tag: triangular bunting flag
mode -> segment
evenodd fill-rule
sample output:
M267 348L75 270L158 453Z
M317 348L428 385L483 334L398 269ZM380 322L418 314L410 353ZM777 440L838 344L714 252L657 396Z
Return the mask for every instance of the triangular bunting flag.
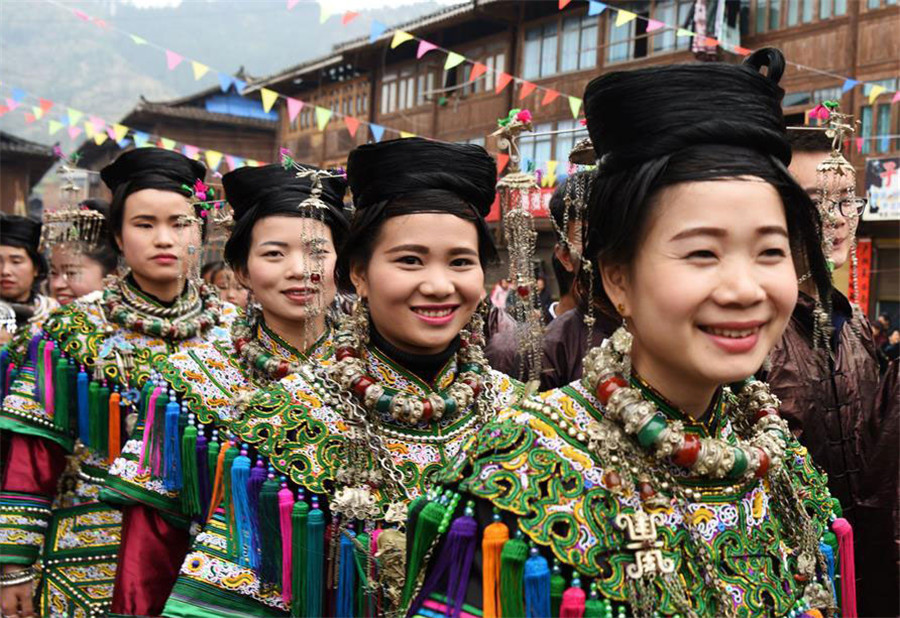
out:
M855 143L856 141L856 148L858 153L862 153L863 143L863 138L856 138Z
M324 24L334 13L330 5L328 5L327 0L320 0L319 3L320 12L319 23Z
M304 105L302 101L289 97L285 97L287 104L288 113L290 123L294 120L302 109L303 105Z
M168 70L173 70L182 62L184 58L180 55L170 50L165 50L167 66Z
M40 107L36 106L32 106L32 112L35 118L37 119L41 119L43 115L43 111Z
M718 40L712 37L705 37L704 42L704 46L713 48L718 46Z
M744 47L738 46L732 46L732 51L743 56L746 56L752 54L752 50Z
M133 137L135 144L137 148L144 147L148 143L149 139L149 134L144 132L138 131L133 131Z
M444 70L448 70L453 68L461 64L465 59L465 57L457 53L453 52L449 52L444 65Z
M405 139L413 137L416 137L416 134L410 132L400 131L400 137L401 139Z
M568 96L569 103L573 118L578 118L579 113L582 103L582 99L572 96Z
M508 164L509 160L509 154L499 153L497 156L497 174L500 175Z
M615 25L618 27L628 23L633 20L637 17L636 13L635 13L621 9L618 9Z
M559 0L558 3L558 8L559 10L563 10L571 1L572 0Z
M220 164L223 157L223 153L213 150L207 150L205 154L206 161L209 168L213 170L217 170Z
M175 140L163 137L160 137L160 146L165 149L170 150L174 150L176 144Z
M536 84L526 81L521 81L521 88L519 96L519 101L524 99L534 92L536 88Z
M190 145L185 144L182 149L182 154L191 159L195 160L199 158L200 149L196 146Z
M292 10L299 2L299 0L287 0L287 10Z
M847 78L844 82L842 88L842 93L845 93L857 86L859 83L859 81L853 79Z
M231 158L233 162L232 170L245 165L245 161L244 158L235 156Z
M115 141L115 134L113 129L110 125L109 127L106 127L106 131L105 131L110 139L114 139Z
M393 49L406 42L413 39L413 35L407 32L400 30L394 31L394 33L390 47Z
M359 16L359 13L354 11L346 11L343 15L341 21L343 25L347 25L352 21Z
M76 126L70 126L67 130L68 136L69 134L70 139L74 140L82 133L82 129Z
M225 157L226 163L229 169L229 170L233 171L236 167L235 163L235 159L236 158L231 155L225 155Z
M380 142L383 136L385 130L383 126L375 124L370 124L369 127L372 133L375 142Z
M103 119L96 116L90 116L90 122L95 130L99 132L105 130L106 124Z
M14 110L21 105L19 103L15 101L11 98L7 97L6 100L7 106L10 110Z
M45 112L49 111L53 106L54 104L53 102L43 98L39 98L39 106L42 111Z
M546 89L543 99L541 101L541 105L544 106L549 104L561 95L558 91L551 89Z
M695 33L689 30L682 28L678 28L676 31L676 36L679 37L694 37Z
M588 16L596 16L601 14L608 6L604 3L593 0L589 0Z
M385 33L387 29L386 25L374 19L371 25L369 41L370 43L374 42L381 36Z
M895 92L893 97L892 98L892 104L897 102L900 101L900 91L896 91L898 92Z
M112 126L113 136L116 142L120 142L124 139L130 129L126 126L121 124L115 124Z
M278 93L272 90L265 88L261 88L260 93L264 110L267 114L271 110L274 104L278 98Z
M878 85L873 85L870 90L868 94L868 100L870 105L874 103L877 98L886 90L884 86Z
M26 112L24 116L25 122L29 124L33 123L37 120L36 116L32 113L28 112Z
M203 64L196 61L191 61L192 68L194 77L195 80L199 80L209 71L209 67Z
M344 116L344 121L347 128L351 136L355 137L359 126L360 121L356 118L348 115L349 116Z
M230 88L233 82L233 78L229 75L225 73L218 73L218 77L220 88L223 92L227 92Z
M499 93L510 83L512 79L512 75L502 72L497 76L497 81L495 89L495 93Z
M420 59L426 54L430 51L437 49L438 46L430 42L424 40L420 40L417 51L417 59Z
M96 132L93 138L95 143L99 146L106 142L109 138L105 132Z
M13 100L18 103L21 103L27 95L27 94L23 89L19 88L13 88L11 95Z
M652 32L663 28L666 26L663 22L652 19L648 19L646 29L647 32Z
M88 15L84 12L78 9L72 9L73 14L79 19L85 21L90 21L90 16Z
M475 62L472 67L470 74L470 81L474 81L486 73L487 69L486 65L482 63Z
M93 138L97 132L94 127L88 120L83 123L86 137L89 139Z
M316 116L317 127L319 131L323 131L327 125L331 118L333 113L330 109L316 106L315 110Z
M234 85L236 92L240 94L245 90L247 86L247 82L236 78L231 78Z
M147 41L143 38L139 36L132 34L129 35L133 42L138 45L146 45Z
M557 180L556 172L558 165L558 161L554 160L547 160L547 170L546 174L542 180L542 184L547 187L551 187L555 185Z
M9 107L5 105L0 105L0 117L1 117L10 111Z
M48 129L49 135L53 135L63 128L63 124L55 120L50 120L48 124Z

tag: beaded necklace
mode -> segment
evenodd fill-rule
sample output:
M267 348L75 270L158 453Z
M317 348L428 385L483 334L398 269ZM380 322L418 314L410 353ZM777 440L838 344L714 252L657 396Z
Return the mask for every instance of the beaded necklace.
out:
M255 334L259 324L255 319L253 324L246 318L233 320L231 331L233 342L244 367L251 372L266 381L273 382L298 372L303 364L309 361L307 354L294 350L298 360L289 361L265 349ZM315 345L311 349L315 349Z

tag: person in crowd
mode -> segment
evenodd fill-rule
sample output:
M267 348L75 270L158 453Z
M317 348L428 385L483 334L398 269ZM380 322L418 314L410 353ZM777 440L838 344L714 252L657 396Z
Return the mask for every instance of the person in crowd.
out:
M204 165L165 149L141 148L123 153L100 173L113 195L107 223L108 239L130 271L108 281L103 290L68 303L44 322L41 333L30 340L27 356L5 396L0 414L0 429L9 439L3 454L2 477L3 507L0 511L0 603L3 615L34 615L34 581L39 566L42 582L38 605L42 615L101 615L110 610L122 521L121 513L97 501L98 492L140 413L165 402L151 376L154 362L209 338L224 337L237 309L222 303L213 289L194 280L189 271L202 246L201 217L205 205ZM150 571L160 566L149 561L142 566Z
M833 528L845 555L850 533L846 520L834 519L834 505L823 476L790 433L766 384L752 377L784 331L798 296L797 276L809 270L824 295L831 283L816 231L816 208L785 168L790 159L781 106L784 57L772 48L755 51L740 65L721 63L678 65L606 73L588 84L584 97L588 128L601 165L591 193L585 253L597 266L593 299L623 325L585 358L583 379L502 411L442 475L443 485L408 511L407 534L417 542L408 554L406 599L410 616L478 614L486 616L827 615L836 607L825 533ZM844 614L853 615L852 593L842 588Z
M504 309L506 308L507 298L509 294L510 283L507 278L500 278L495 284L490 295L490 301L493 306Z

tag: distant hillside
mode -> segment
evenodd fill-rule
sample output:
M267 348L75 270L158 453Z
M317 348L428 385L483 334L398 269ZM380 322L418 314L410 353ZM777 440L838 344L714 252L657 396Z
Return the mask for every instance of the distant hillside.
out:
M142 95L153 101L182 96L217 84L214 72L195 82L188 62L168 72L163 53L152 47L135 45L129 38L116 32L104 32L94 25L74 18L69 11L41 0L0 0L0 79L4 98L9 95L9 87L20 87L31 93L112 121L120 119ZM371 17L392 26L442 8L434 2L413 2L408 6L363 12L361 17L344 27L337 15L320 27L318 5L308 0L300 2L292 11L287 11L285 0L190 0L174 8L140 9L111 0L78 0L65 4L217 69L234 74L242 65L249 75L260 77L328 52L332 45L368 33ZM49 137L45 121L27 125L17 110L0 118L0 129L48 145L61 135Z

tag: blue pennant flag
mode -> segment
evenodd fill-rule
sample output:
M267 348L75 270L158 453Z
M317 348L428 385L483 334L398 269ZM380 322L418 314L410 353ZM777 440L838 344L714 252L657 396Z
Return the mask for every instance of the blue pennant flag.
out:
M387 29L386 25L374 19L371 25L370 37L369 39L370 43L375 42L381 35L385 33Z
M144 147L148 143L149 139L149 134L145 132L138 131L134 130L133 133L133 137L135 144L137 148Z
M225 73L218 73L218 78L220 85L220 87L223 92L227 92L231 86L234 79L229 75Z
M596 16L601 14L607 7L605 3L593 0L589 0L589 5L588 16Z
M385 129L383 126L375 124L370 124L370 128L373 136L376 142L380 142L383 136Z
M842 89L842 93L845 93L857 86L860 82L853 79L847 78L844 82Z

